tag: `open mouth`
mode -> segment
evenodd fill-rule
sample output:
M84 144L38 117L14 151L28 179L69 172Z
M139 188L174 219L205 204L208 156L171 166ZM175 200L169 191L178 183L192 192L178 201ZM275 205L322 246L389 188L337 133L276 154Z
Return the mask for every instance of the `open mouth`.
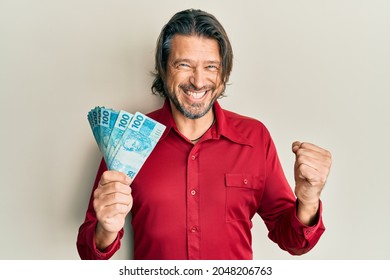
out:
M184 91L186 95L190 96L193 99L201 99L206 95L208 91L206 90L207 91L196 92L188 90Z

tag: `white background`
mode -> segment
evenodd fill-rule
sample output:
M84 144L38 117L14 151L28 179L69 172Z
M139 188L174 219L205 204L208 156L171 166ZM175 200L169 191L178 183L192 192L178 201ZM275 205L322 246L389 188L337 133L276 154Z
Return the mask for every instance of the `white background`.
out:
M293 257L282 251L268 239L263 222L256 215L252 235L255 259L390 259L390 253L390 187L389 183L390 135L390 2L385 0L349 1L345 0L313 1L256 1L166 0L162 1L96 0L0 0L0 80L1 158L0 259L79 259L75 245L79 225L83 222L100 155L86 118L87 112L96 105L146 113L159 107L163 101L150 93L155 42L162 27L174 13L187 8L199 8L214 14L226 28L232 43L235 57L233 71L227 91L228 97L219 101L223 107L261 120L271 131L288 179L293 184L293 156L290 146L294 140L310 141L328 149L333 153L334 162L328 182L323 192L324 220L327 229L317 246L305 256ZM114 258L124 259L132 257L131 233L128 222L122 248Z

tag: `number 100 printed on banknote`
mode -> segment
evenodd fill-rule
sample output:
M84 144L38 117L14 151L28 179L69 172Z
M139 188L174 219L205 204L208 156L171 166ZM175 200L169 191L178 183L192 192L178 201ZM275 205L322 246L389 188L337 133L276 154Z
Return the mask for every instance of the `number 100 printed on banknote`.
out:
M126 174L133 179L137 174L153 150L165 130L165 126L158 122L137 111L134 115L124 111L116 111L112 109L108 109L103 107L96 107L88 112L88 120L95 139L107 165L108 169L113 170L120 171Z

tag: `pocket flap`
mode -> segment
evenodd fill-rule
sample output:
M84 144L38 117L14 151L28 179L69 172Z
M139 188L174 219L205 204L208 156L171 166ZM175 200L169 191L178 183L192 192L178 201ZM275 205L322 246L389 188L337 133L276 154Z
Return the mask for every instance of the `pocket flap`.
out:
M256 189L259 184L259 176L255 176L250 174L225 174L225 179L226 187L230 187L247 188Z

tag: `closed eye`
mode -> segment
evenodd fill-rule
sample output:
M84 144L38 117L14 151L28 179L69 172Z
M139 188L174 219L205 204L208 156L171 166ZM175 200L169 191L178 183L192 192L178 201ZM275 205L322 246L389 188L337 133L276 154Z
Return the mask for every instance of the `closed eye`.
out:
M213 71L217 71L219 69L217 65L208 65L206 68L209 70Z
M184 69L192 67L188 64L186 63L180 63L175 66L180 69L180 68Z

